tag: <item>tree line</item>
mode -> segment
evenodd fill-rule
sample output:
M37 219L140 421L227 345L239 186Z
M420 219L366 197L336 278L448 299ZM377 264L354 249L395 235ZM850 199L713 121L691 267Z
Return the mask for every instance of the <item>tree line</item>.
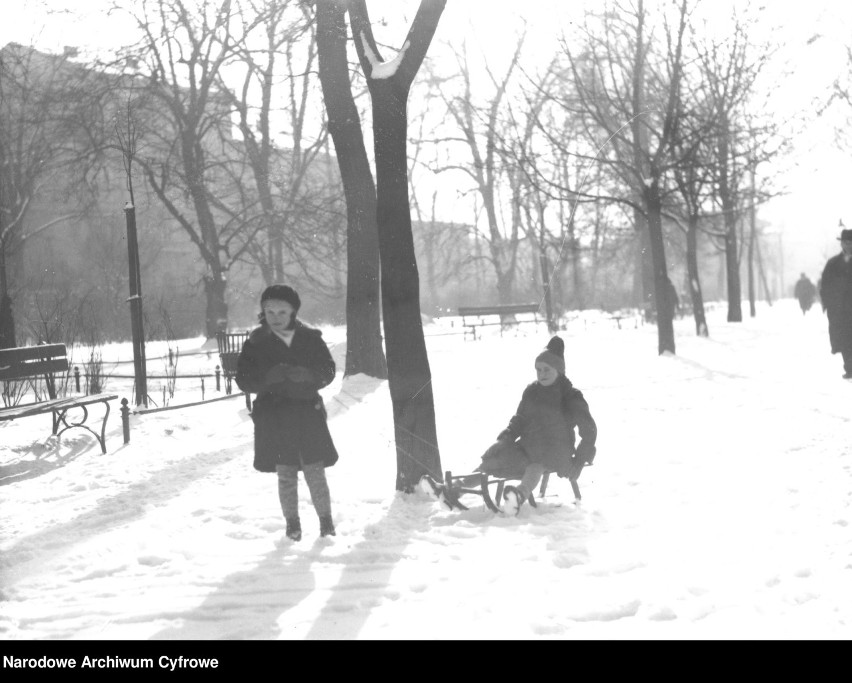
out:
M135 182L162 239L151 247L165 250L176 234L189 243L200 267L196 284L203 297L205 334L210 337L229 326L232 274L243 268L257 292L270 282L295 280L319 297L345 302L347 373L388 377L394 406L401 489L408 489L423 471L439 471L428 363L421 324L421 269L425 268L426 295L437 312L445 302L441 282L499 303L540 299L554 328L565 309L638 305L658 327L658 352L676 352L671 308L665 306L674 266L682 272L697 334L708 335L702 281L708 263L723 259L729 321L742 321L742 265L747 266L749 298L754 315L755 273L766 282L755 208L784 189L778 177L759 171L784 156L800 121L776 119L768 103L784 68L759 6L734 2L724 22L697 1L608 0L585 8L581 21L560 28L553 54L541 64L528 31L521 30L499 69L463 44L441 44L440 19L446 0L422 0L402 42L380 45L365 0L115 0L113 9L134 18L137 40L117 53L81 64L72 52L53 57L15 44L2 49L0 96L4 124L0 133L0 326L6 346L15 337L10 293L39 288L31 273L24 288L19 258L26 243L83 217L90 221L105 197L126 197ZM98 261L104 272L99 287L114 296L122 279L115 252ZM438 212L449 192L456 193L452 221Z

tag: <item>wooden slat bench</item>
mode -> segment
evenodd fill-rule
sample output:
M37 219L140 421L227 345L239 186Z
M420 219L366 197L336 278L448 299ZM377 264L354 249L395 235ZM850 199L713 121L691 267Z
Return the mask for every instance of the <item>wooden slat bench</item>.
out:
M110 409L109 401L117 399L117 395L101 393L92 395L56 397L56 373L68 373L69 366L65 344L51 344L30 347L20 347L0 349L0 382L12 382L25 381L30 382L37 402L0 408L0 422L8 421L48 413L52 414L52 434L58 436L70 428L82 428L94 435L101 447L102 452L106 454L105 431ZM86 424L89 415L88 406L101 402L106 407L99 433ZM44 383L44 389L49 397L41 401L36 382L41 379ZM83 411L81 419L71 419L68 412L76 409Z
M469 329L473 339L477 338L476 328L485 326L500 325L501 335L505 328L524 323L537 323L544 322L539 317L539 304L533 303L529 304L515 304L484 306L458 307L458 313L462 318L462 323L465 329L465 338ZM517 320L516 315L531 315L534 317ZM494 320L495 315L499 320Z
M488 508L494 512L499 512L504 488L507 481L519 481L519 478L496 477L485 473L479 473L463 475L453 475L449 470L445 472L444 480L445 491L453 491L453 497L448 496L448 502L455 507L464 510L469 509L458 499L461 494L474 494L480 496ZM539 499L544 497L552 471L548 471L543 474L539 490ZM580 500L581 496L578 484L576 479L569 479L576 500ZM478 476L479 481L476 486L465 485L461 482ZM537 507L535 496L532 492L528 498L528 503L533 507ZM496 486L495 494L492 498L490 490L492 486Z
M225 379L226 394L232 394L233 380L237 372L237 362L243 345L249 336L249 332L227 333L229 332L219 332L217 335L217 341L219 352L222 371ZM251 401L250 394L246 394L246 407L251 412Z

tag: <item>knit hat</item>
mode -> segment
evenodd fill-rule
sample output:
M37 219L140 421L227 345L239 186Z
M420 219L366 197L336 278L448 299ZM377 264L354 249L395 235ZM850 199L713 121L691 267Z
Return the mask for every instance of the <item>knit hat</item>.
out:
M286 285L280 284L274 284L267 287L263 292L260 299L261 305L268 300L277 300L287 302L291 304L295 313L299 310L301 303L298 293L292 288Z
M550 366L563 375L565 374L564 343L562 339L558 336L554 336L549 341L545 349L536 357L535 362L543 362Z

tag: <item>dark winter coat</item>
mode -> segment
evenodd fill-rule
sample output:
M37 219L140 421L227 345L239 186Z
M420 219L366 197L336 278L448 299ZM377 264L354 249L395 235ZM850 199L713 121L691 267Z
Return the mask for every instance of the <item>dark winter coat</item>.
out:
M339 459L327 425L327 416L319 390L331 383L335 375L335 364L319 330L308 327L297 321L290 347L264 324L254 330L244 344L238 359L236 382L242 391L258 394L252 408L255 436L254 468L263 472L275 472L277 464L299 465L321 462L326 466L332 465ZM291 368L299 366L310 371L307 378L270 380L269 371L278 364Z
M798 300L803 310L808 310L812 305L817 292L815 285L808 278L800 278L796 283L794 290L794 295Z
M852 260L846 262L841 253L828 260L822 275L820 285L820 298L828 316L829 328L829 336L832 354L844 351L852 351Z
M673 319L676 313L678 312L680 304L677 292L671 280L667 280L665 292L665 305L668 317Z
M525 388L519 405L507 428L499 435L498 440L517 440L517 444L526 454L531 462L543 464L549 470L559 472L564 470L575 451L575 427L581 440L576 449L577 455L590 464L594 457L597 428L582 393L562 374L556 380L549 388L535 381Z

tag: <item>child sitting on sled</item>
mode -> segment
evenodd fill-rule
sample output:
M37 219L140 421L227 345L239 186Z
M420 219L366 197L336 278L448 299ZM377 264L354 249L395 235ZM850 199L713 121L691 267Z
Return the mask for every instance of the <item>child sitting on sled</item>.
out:
M515 414L493 444L485 452L476 472L503 478L520 479L519 486L506 486L503 490L505 514L515 515L546 472L556 472L558 476L576 481L584 465L591 464L595 456L597 428L582 393L576 389L565 375L564 341L555 335L535 360L537 380L525 388ZM421 490L452 507L448 500L457 499L456 495L427 474L420 479ZM580 440L575 449L575 427L579 433ZM472 475L471 480L478 480L481 475ZM463 478L458 485L469 485Z

